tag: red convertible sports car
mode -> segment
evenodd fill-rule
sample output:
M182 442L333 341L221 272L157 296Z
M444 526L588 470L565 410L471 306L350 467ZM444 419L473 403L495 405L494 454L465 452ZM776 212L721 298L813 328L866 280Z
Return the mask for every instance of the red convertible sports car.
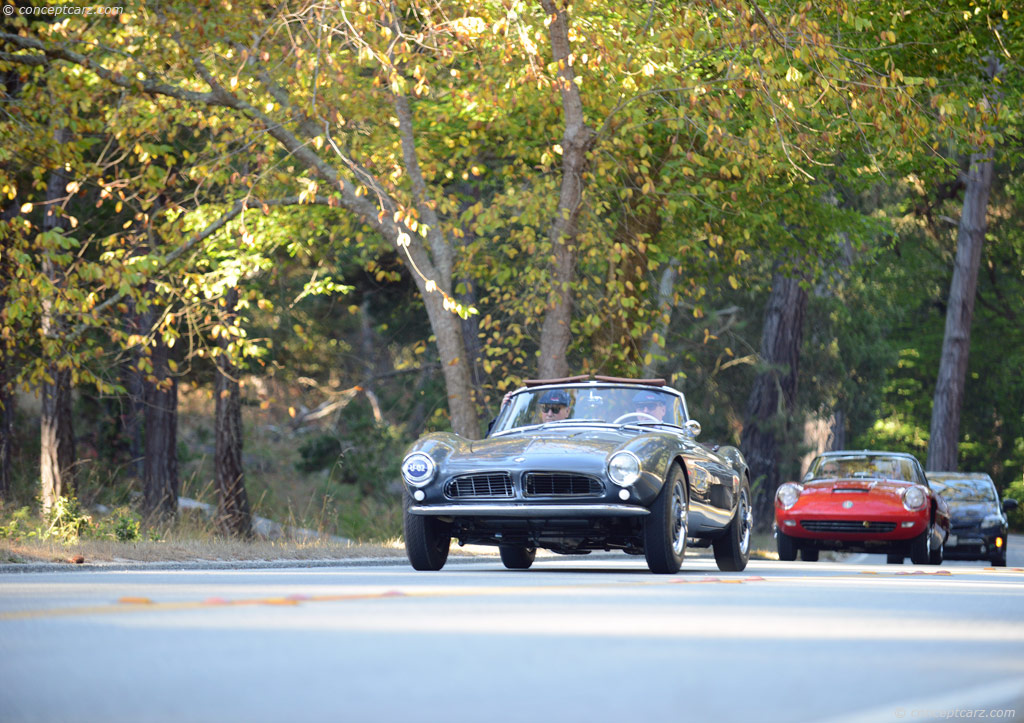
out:
M785 483L778 488L775 500L776 541L780 560L795 561L798 551L804 560L816 561L820 550L831 550L887 554L888 563L901 564L908 555L914 564L941 564L950 526L949 511L945 501L930 487L919 461L910 454L873 451L838 451L821 454L813 462L801 483Z

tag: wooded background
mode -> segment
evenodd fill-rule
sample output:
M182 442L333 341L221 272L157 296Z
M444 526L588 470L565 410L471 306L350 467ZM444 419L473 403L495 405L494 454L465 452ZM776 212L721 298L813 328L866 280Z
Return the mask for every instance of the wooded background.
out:
M828 448L881 448L912 452L931 468L990 472L1003 493L1024 496L1024 183L1020 118L1024 24L1017 3L960 0L848 2L556 0L193 2L124 2L117 8L3 1L0 38L0 267L0 497L6 506L37 500L45 513L63 496L126 496L151 520L174 520L185 467L208 447L211 464L192 476L217 502L225 533L248 536L254 506L307 493L316 509L346 495L350 526L368 500L400 506L394 485L403 447L425 431L442 428L479 438L504 392L526 378L588 373L665 378L684 392L708 442L739 444L752 468L758 523L770 525L773 490L798 474L806 454ZM269 428L276 437L274 483L247 450Z

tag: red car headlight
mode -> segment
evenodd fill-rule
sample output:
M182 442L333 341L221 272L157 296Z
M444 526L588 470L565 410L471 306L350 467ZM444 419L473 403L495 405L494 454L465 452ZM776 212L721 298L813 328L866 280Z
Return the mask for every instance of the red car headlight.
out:
M789 509L796 503L802 492L802 487L794 483L785 483L778 488L776 495L777 501L781 504L784 509Z
M918 486L911 486L904 491L903 496L903 505L909 511L918 511L926 506L928 499L927 491Z

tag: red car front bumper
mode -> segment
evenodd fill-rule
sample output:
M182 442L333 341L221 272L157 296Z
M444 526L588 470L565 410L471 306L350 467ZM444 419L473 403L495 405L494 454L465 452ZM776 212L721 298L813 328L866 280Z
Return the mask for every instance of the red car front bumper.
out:
M870 494L842 494L829 491L818 494L803 494L792 507L786 510L778 500L775 505L775 518L778 529L788 536L809 542L814 541L814 546L823 549L866 550L886 549L892 543L907 542L929 529L930 511L928 507L915 511L908 511L899 500L890 495L883 497Z

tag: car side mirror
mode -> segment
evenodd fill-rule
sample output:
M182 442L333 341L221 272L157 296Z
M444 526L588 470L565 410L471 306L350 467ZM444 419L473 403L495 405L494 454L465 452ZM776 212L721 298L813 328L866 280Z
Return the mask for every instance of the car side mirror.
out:
M695 438L701 433L702 428L699 422L691 419L686 422L684 426L687 431Z
M1004 512L1010 512L1018 508L1019 505L1017 500L1012 498L1008 498L1003 500L1002 504L1002 508Z

